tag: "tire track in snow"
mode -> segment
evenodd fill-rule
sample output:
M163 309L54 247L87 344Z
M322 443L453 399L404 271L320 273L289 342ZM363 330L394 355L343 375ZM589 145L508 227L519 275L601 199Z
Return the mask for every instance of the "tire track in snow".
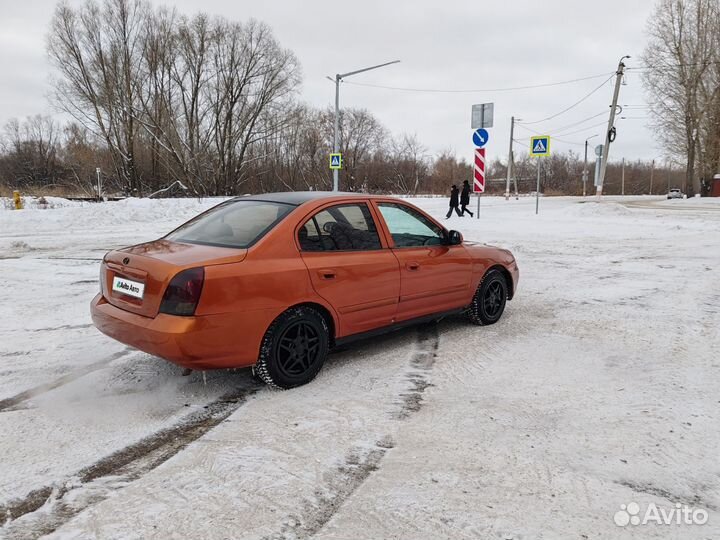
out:
M107 367L109 363L135 352L135 349L127 348L122 351L113 354L101 360L94 362L64 375L53 381L39 385L24 391L14 396L0 400L0 412L5 412L14 410L22 403L30 399L58 388L93 372Z
M54 331L63 330L74 330L90 328L94 326L93 324L80 324L78 325L64 325L55 327L51 327L32 329L27 330L35 333L42 332Z
M394 447L394 441L389 437L384 437L377 441L370 447L354 447L347 454L344 462L325 474L323 486L315 490L313 501L304 500L303 508L299 515L291 515L286 518L280 532L266 537L266 540L309 538L318 533L329 521L342 505L370 476L374 472L378 470L381 462L388 451Z
M436 359L439 346L439 332L437 323L430 323L418 327L418 349L413 356L410 363L410 370L406 377L409 383L408 389L400 394L400 409L393 414L394 418L401 420L407 418L413 413L419 411L422 406L426 389L433 385L429 380L429 376Z
M364 483L373 473L379 470L384 457L396 445L391 435L384 435L371 444L358 444L351 448L343 462L325 474L323 486L315 490L313 500L305 500L300 514L292 514L286 517L280 531L264 538L271 540L285 540L311 537L321 531L345 503ZM403 421L423 407L425 390L432 385L429 378L438 355L439 343L438 323L429 323L417 327L417 348L410 361L409 369L406 373L407 388L399 394L396 404L400 408L391 412L391 419Z
M244 404L254 394L264 386L249 379L247 384L229 392L178 422L114 453L79 471L61 484L49 485L34 491L24 498L0 507L0 515L6 522L0 529L1 537L11 539L38 538L53 532L83 510L106 499L115 491L122 488L156 468L226 419Z
M718 511L718 507L697 494L685 495L671 492L665 489L650 483L642 483L629 480L616 480L615 483L629 488L636 493L644 493L663 498L675 504L681 504L690 507L699 507L707 510Z

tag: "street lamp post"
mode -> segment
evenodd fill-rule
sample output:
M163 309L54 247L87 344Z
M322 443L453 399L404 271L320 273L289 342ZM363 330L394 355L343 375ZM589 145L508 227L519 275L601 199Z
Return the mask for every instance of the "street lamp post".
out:
M340 82L345 78L357 74L401 62L399 60L389 62L342 74L336 74L334 81L336 86L335 99L335 112L334 127L333 150L334 154L339 152L339 92ZM337 169L333 169L333 191L339 191L339 173Z
M586 195L586 186L588 173L587 166L588 142L591 139L599 135L597 134L588 137L585 141L584 167L583 172L583 197L587 196Z

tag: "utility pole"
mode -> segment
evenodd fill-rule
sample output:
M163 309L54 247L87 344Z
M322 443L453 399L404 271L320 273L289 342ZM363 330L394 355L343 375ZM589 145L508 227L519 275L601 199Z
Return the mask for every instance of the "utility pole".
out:
M655 161L653 158L651 166L650 179L650 195L654 194L653 193L653 179L654 173Z
M333 153L339 153L339 92L340 82L346 77L400 62L399 60L389 62L342 74L336 74L334 81L336 86L335 101L335 114L334 125L333 148ZM339 171L335 168L333 171L333 191L339 191ZM333 81L333 78L327 77L329 80Z
M620 87L624 73L625 65L623 60L631 56L625 56L620 59L616 75L615 87L613 97L605 140L597 190L597 197L601 196L608 161L610 144L614 139L614 123L619 95Z
M507 175L506 184L505 199L509 201L510 191L510 183L512 175L512 171L514 158L513 153L513 144L514 130L515 116L511 117L511 122L510 137L508 159Z
M583 192L582 194L584 198L586 195L586 188L588 172L587 168L588 146L588 140L585 140L584 159L584 164L582 180L583 188Z
M583 197L587 196L586 195L586 187L588 176L588 144L589 140L597 136L597 134L588 137L585 141L584 167L583 172Z
M622 161L622 172L621 191L621 195L625 196L625 159L623 156Z

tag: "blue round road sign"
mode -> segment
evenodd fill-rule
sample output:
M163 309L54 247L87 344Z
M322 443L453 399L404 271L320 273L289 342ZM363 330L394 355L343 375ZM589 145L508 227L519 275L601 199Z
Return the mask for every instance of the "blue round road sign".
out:
M480 148L484 147L487 143L489 139L489 132L485 129L482 128L477 130L473 134L473 142L475 146Z

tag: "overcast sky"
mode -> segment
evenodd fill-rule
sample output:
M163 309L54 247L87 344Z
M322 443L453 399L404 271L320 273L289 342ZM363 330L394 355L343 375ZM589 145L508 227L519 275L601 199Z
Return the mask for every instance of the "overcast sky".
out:
M181 0L163 3L187 14L203 11L236 20L254 18L270 23L280 44L293 50L303 66L302 99L319 107L333 104L335 86L324 77L399 58L401 63L350 78L341 88L341 106L367 107L391 132L416 134L432 155L448 149L469 159L472 155L470 116L472 103L495 102L495 126L490 131L489 157L507 156L511 115L530 122L551 116L577 101L600 84L615 70L620 56L632 55L627 67L640 66L645 40L645 24L654 4L653 0L605 0L591 3L574 0L513 0L497 1L421 0L409 1L365 0L358 2L278 0L261 2L254 0ZM51 71L45 52L45 37L55 4L54 0L2 0L0 35L0 124L11 118L51 112L47 98ZM622 114L630 118L617 122L618 137L611 150L611 159L663 158L662 149L657 147L647 126L646 109L634 108ZM609 109L613 87L609 83L576 108L548 122L527 126L536 131L549 133ZM564 86L508 92L434 93L397 91L349 84L358 83L407 88L451 90L501 88L550 83L605 73L609 75ZM608 118L601 116L564 132L562 139L576 144L553 141L553 149L582 151L585 138L606 129L595 125ZM619 103L637 106L646 104L639 74L628 71L627 86L622 86ZM517 127L516 138L524 141L514 149L518 156L531 132Z

